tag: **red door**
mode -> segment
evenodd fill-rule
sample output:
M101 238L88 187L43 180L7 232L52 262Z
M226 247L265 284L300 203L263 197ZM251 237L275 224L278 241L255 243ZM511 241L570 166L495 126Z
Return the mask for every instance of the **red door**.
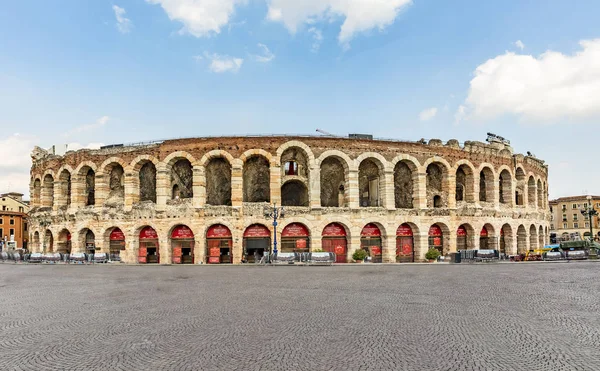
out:
M347 263L347 242L345 238L322 238L322 249L327 252L332 252L336 254L336 263Z
M146 247L141 247L140 245L138 256L138 262L143 264L147 263L147 251Z

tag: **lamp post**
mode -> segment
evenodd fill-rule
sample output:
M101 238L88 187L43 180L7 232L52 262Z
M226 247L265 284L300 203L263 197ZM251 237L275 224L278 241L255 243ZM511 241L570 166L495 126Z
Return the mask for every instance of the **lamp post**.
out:
M592 202L592 198L589 194L587 197L588 203L588 207L581 210L581 214L583 215L587 215L589 221L590 235L590 241L593 241L594 239L592 222L592 218L593 216L598 214L598 213L593 207Z
M275 202L273 206L265 207L264 212L265 218L273 220L272 224L274 228L273 256L278 253L277 246L277 231L276 233L278 223L276 219L285 217L285 212L283 207L277 207Z

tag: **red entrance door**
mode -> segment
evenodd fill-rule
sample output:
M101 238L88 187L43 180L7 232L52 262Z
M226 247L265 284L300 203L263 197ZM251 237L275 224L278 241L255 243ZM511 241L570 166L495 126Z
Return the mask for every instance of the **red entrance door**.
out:
M375 224L369 223L362 228L361 235L361 249L365 250L373 263L382 263L382 243L381 232L379 228Z
M150 227L146 227L141 230L139 237L138 262L142 264L149 263L160 263L159 254L159 248L158 237L156 231Z
M412 228L408 224L404 223L397 228L396 235L397 235L396 242L396 262L414 262L414 244Z
M286 226L282 231L281 240L281 252L307 252L309 247L309 232L307 228L303 224L297 223L291 223Z
M181 225L174 228L171 235L172 255L172 264L193 264L194 260L194 235L190 228L184 225Z
M233 263L232 252L232 234L228 227L218 224L210 227L207 232L207 263L214 264Z
M347 263L347 242L345 228L341 225L337 223L331 223L324 228L322 235L322 249L327 252L332 252L336 254L336 263Z

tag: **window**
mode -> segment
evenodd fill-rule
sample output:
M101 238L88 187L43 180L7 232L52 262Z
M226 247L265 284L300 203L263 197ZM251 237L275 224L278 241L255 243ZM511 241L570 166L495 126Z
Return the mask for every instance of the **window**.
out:
M589 222L585 222L585 228L589 228Z
M9 222L10 225L14 225L15 223L15 221L12 217Z
M290 162L286 162L284 168L286 177L288 175L295 176L293 175L298 175L298 163L293 161L288 161Z
M0 228L0 239L3 239L4 235L3 237L4 232L3 234L3 230L4 229Z
M576 204L572 204L572 209L577 209L578 207L578 205Z
M565 214L562 215L562 220L565 221L567 221L567 215Z
M14 236L15 232L14 234L14 229L10 228L12 229L9 229L10 233L9 232L9 236Z
M6 207L4 204L2 207L3 212L4 211L6 211Z
M579 228L578 225L578 223L573 223L573 228Z
M596 206L598 208L600 208L600 203L597 203Z
M563 204L562 206L562 210L565 211L566 211L566 205Z
M24 212L24 208L23 207L19 207L19 212Z
M28 229L28 223L25 222L24 225L24 231L27 231Z
M578 220L578 214L575 214L574 212L573 216L573 220L576 221Z
M567 229L568 228L567 223L563 223L563 229Z
M3 218L0 218L0 224L3 224Z
M554 221L554 215L551 215L551 221Z
M554 230L554 224L551 224L550 227L551 230Z

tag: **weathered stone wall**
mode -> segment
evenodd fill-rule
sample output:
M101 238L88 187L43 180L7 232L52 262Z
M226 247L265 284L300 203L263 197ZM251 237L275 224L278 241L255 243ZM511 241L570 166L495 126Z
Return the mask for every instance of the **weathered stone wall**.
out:
M140 169L139 173L140 201L150 201L156 203L157 198L156 189L157 184L156 179L156 168L152 162L146 162Z
M334 157L327 157L321 164L320 174L321 178L320 186L321 196L321 206L326 207L337 207L344 206L345 202L346 172L340 160Z
M231 185L231 166L224 158L213 158L208 164L206 168L206 182L207 204L212 205L220 205L231 206L232 202Z
M270 169L268 160L261 156L252 156L245 162L243 172L243 198L244 202L270 202Z
M192 166L189 160L185 159L181 159L174 164L171 169L171 181L172 199L184 199L193 197L193 190L192 186L193 178Z
M394 173L395 199L395 208L413 208L413 174L411 170L406 163L402 162L398 162L395 168Z

